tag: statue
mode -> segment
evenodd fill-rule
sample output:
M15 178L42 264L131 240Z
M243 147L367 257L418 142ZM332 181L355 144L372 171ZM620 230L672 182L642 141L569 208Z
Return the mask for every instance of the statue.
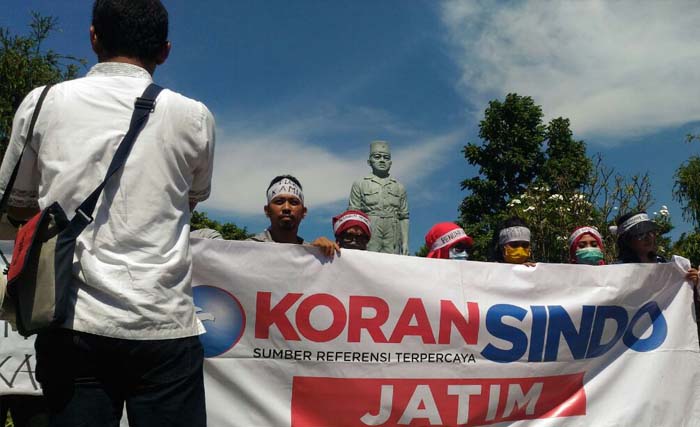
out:
M375 141L370 144L370 152L368 163L372 169L372 174L354 183L351 190L348 209L364 211L369 217L371 222L371 238L366 249L370 251L408 255L409 250L408 240L409 222L409 216L406 192L404 186L388 174L392 163L389 145L386 141Z

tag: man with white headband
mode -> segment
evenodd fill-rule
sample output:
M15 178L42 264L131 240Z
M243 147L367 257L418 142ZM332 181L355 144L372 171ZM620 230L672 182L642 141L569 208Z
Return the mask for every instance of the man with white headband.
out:
M348 210L337 216L333 217L332 222L336 243L343 249L349 249L366 250L369 241L371 237L371 223L369 217L363 212L355 210Z
M298 179L290 175L284 175L273 178L267 190L267 203L264 207L264 212L270 220L270 227L249 239L252 241L297 244L303 244L304 240L297 233L301 222L307 213L307 209L304 205L303 189ZM319 237L310 244L320 248L325 255L331 257L341 249L337 244L324 237Z

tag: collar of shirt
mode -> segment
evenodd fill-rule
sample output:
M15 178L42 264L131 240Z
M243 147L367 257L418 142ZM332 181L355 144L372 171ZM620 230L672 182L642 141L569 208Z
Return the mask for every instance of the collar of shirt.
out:
M265 242L275 242L275 241L272 236L269 228L267 229L266 229L261 233L255 236L257 238ZM299 244L304 244L304 239L299 236L296 236L298 245Z
M389 176L385 178L381 178L374 175L371 175L364 178L367 180L369 180L381 185L386 185L395 182L395 179L391 176Z
M121 76L145 79L152 82L153 80L151 75L143 68L136 65L119 62L102 62L94 65L87 74L87 76Z

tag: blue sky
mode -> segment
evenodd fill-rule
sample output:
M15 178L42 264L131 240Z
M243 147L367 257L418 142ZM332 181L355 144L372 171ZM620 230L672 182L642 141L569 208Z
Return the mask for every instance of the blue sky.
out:
M547 118L570 117L575 138L585 140L590 154L601 153L607 164L626 174L650 172L655 200L650 212L668 204L675 227L674 237L689 229L671 195L674 170L700 147L683 143L686 133L700 133L700 46L694 36L700 17L700 3L689 1L664 2L428 1L206 1L163 1L170 13L172 50L170 59L156 71L155 81L207 104L217 119L217 158L211 199L199 207L216 219L232 221L257 233L268 224L262 212L268 181L277 174L292 173L303 181L309 214L301 227L302 237L331 236L330 217L344 209L352 182L370 172L366 162L369 141L382 138L392 143L394 165L391 173L407 186L411 215L411 251L417 250L432 223L458 218L458 205L465 195L458 183L477 172L464 161L460 148L468 142L478 142L478 125L488 101L512 92L531 96L542 106ZM5 0L0 25L25 34L32 10L58 17L61 30L46 43L53 50L95 61L88 42L91 1Z

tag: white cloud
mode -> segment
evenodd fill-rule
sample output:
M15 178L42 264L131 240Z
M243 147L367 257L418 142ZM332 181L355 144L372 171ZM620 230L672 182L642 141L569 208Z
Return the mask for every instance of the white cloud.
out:
M306 205L314 208L335 206L346 203L352 182L369 173L367 161L370 139L330 145L321 143L322 138L308 136L322 134L328 131L335 132L347 125L336 119L310 118L282 123L262 129L253 129L244 126L232 125L224 131L218 130L212 193L204 207L244 215L260 215L265 202L265 192L270 180L276 175L291 174L299 178L304 187ZM436 170L439 165L449 159L447 153L452 151L464 135L460 132L442 135L428 136L415 134L403 137L392 146L393 163L391 173L408 186L421 187L421 180ZM407 128L387 121L383 127ZM349 151L338 148L355 147ZM364 116L367 111L363 110L358 113ZM351 117L344 117L352 123Z
M555 1L527 0L520 2L445 1L442 5L441 16L456 51L456 59L462 70L462 87L465 97L482 105L489 99L511 92L532 96L543 108L547 118L562 116L570 118L576 135L599 135L622 137L644 134L665 127L700 120L700 44L697 40L697 27L700 23L700 3L693 1Z

